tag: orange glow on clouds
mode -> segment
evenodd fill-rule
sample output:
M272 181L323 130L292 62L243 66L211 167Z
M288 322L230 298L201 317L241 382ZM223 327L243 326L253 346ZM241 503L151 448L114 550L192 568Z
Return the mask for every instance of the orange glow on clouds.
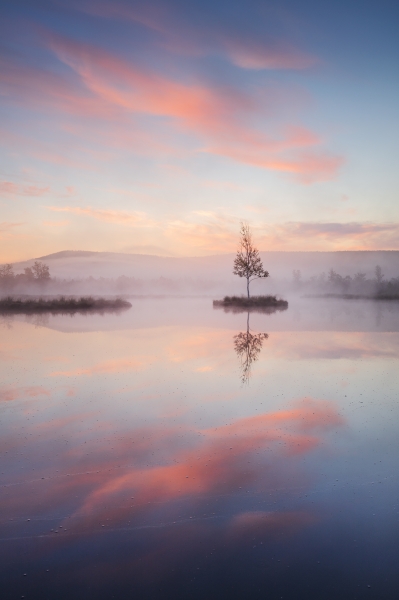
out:
M167 61L147 59L146 49L143 54L123 50L123 43L109 46L100 36L75 39L73 30L61 35L42 25L32 35L31 43L47 60L29 60L22 48L20 57L7 54L0 75L4 102L17 116L1 129L1 145L19 167L0 182L0 192L6 210L0 228L0 262L21 260L69 248L182 256L234 252L240 220L250 216L260 250L313 250L317 251L395 249L399 246L399 227L396 221L373 222L372 210L363 215L362 194L355 190L344 208L338 197L348 197L342 166L352 169L341 151L328 151L328 133L315 131L311 117L306 126L301 114L320 110L312 94L308 92L301 77L323 67L322 61L287 37L274 37L272 31L254 34L241 28L225 28L216 24L206 31L188 18L184 25L173 7L128 6L120 2L89 3L73 9L84 12L86 18L109 18L143 28L153 41L154 57L168 55ZM200 58L230 63L231 77L208 77ZM291 83L265 72L270 71L297 71ZM69 213L70 220L53 221L45 214L48 210ZM30 124L21 128L17 111L23 111ZM343 131L330 118L325 120L326 129ZM309 187L319 182L320 200ZM339 190L326 183L340 177ZM142 192L144 186L152 187L151 196ZM190 69L180 58L193 60ZM210 187L209 179L222 178ZM391 216L391 210L374 214ZM359 221L346 222L355 215Z
M242 119L246 112L261 113L261 108L256 101L239 92L207 87L198 83L182 84L153 73L144 71L92 46L80 44L60 37L49 36L49 45L61 60L70 66L80 77L83 84L94 96L96 102L135 113L141 113L174 119L178 127L203 139L207 151L260 167L285 171L298 175L305 183L333 177L343 159L325 156L319 151L307 156L294 156L287 160L280 154L286 152L296 152L304 145L319 145L318 137L302 128L295 128L280 140L273 139L244 124Z

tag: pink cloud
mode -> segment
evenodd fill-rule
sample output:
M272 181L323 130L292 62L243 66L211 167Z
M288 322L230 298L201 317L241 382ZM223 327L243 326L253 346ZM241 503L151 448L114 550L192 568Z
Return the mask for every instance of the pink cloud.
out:
M9 195L17 195L19 190L19 186L12 182L5 181L1 181L0 184L0 193L3 193Z
M320 223L316 222L288 222L289 223L258 224L256 231L257 246L260 250L327 251L354 250L394 250L399 248L399 223L395 222L382 223L362 222L337 223L331 222ZM172 221L165 225L164 234L175 251L180 252L180 245L187 250L199 252L206 254L224 252L232 252L236 251L238 220L225 215L210 213L202 215L202 222L193 222L192 218L184 221ZM175 240L179 241L178 247Z
M285 171L293 173L306 183L333 177L343 159L328 156L315 150L297 156L298 149L319 146L319 139L311 132L299 127L292 127L279 139L271 138L245 124L246 115L261 114L262 110L256 100L237 91L213 88L197 83L186 84L170 80L159 75L141 70L136 67L93 47L54 37L49 40L50 46L60 59L76 71L89 91L102 100L125 110L173 119L178 127L203 139L205 143L205 150L226 156L238 161L268 169ZM284 156L288 152L294 155L290 158Z
M47 207L54 212L62 212L95 219L105 223L123 225L136 229L138 233L137 242L133 251L142 251L145 247L151 252L176 255L191 253L203 255L222 252L234 252L237 244L238 219L225 212L194 211L186 215L185 219L157 220L142 212L97 209L93 207L61 207L52 206ZM257 247L261 250L312 250L321 251L395 249L399 248L399 223L394 222L388 223L354 222L343 223L331 222L289 222L287 223L259 224L256 228ZM155 235L158 245L152 243ZM10 227L5 227L5 231L11 231ZM134 248L129 246L130 252Z
M216 154L223 156L228 156L239 162L267 169L290 173L296 176L298 180L305 184L308 184L323 180L325 181L334 179L338 170L345 161L342 157L331 156L325 153L306 153L300 152L290 159L284 159L270 153L271 152L262 153L250 148L241 148L235 149L231 147L222 147L211 150Z
M172 247L176 248L176 239L179 243L178 251L181 252L180 248L190 248L190 252L213 253L231 251L235 251L237 243L237 237L236 233L237 223L228 218L228 216L212 215L208 217L202 216L202 223L194 223L188 219L184 220L178 220L170 222L165 230L165 235Z
M267 249L324 250L368 250L383 249L390 250L398 248L399 242L399 224L395 222L387 223L355 222L344 223L292 222L273 226L262 238L261 244L263 249Z
M89 150L85 147L83 154L78 160L76 154L82 154L82 144L75 153L75 149L64 146L60 152L60 145L49 140L39 140L29 136L20 134L14 131L8 130L4 128L0 130L0 144L5 147L8 151L17 151L24 155L26 154L47 163L61 165L79 169L92 168L87 158L95 158L97 161L105 158L105 152ZM55 108L56 104L51 107ZM68 154L73 155L75 156L68 156Z
M19 234L15 234L14 231L15 228L23 225L23 223L9 222L0 222L0 239L8 239L9 237L13 237Z
M12 99L13 104L20 103L24 105L28 102L31 108L56 108L60 111L76 115L84 115L94 117L109 117L113 112L112 106L102 103L98 98L96 102L86 88L79 85L79 81L67 78L52 72L31 66L27 68L19 63L7 63L4 59L0 73L0 82L7 98Z
M41 70L6 64L0 78L10 98L41 109L49 108L70 116L86 116L103 121L100 128L89 127L86 122L78 126L64 125L75 136L84 135L93 142L93 148L87 152L98 160L106 160L112 147L128 146L136 151L171 152L173 143L161 141L167 131L170 140L173 131L179 134L189 134L202 151L218 154L252 166L290 173L304 183L333 178L342 162L340 158L331 156L320 150L320 139L305 128L288 128L275 138L262 132L262 128L248 124L249 120L267 118L264 101L232 89L206 85L197 81L178 81L138 67L99 48L43 32L42 39L61 61L68 65L77 76L64 77ZM287 49L279 59L273 50L271 58L263 47L248 48L237 43L229 46L238 59L254 66L256 62L289 62ZM34 149L35 155L43 160L74 166L86 162L62 155L40 145ZM131 124L131 115L144 115L165 118L156 132L146 131L136 124ZM49 190L31 187L18 192L30 195L39 195ZM10 186L7 193L16 193L16 189ZM108 131L105 124L112 124Z
M22 196L39 197L45 195L50 191L50 187L40 187L33 185L23 185L8 181L0 181L0 194L3 194L11 196Z
M107 133L111 145L129 144L137 136L144 138L144 144L133 142L133 150L143 146L158 152L169 151L168 147L184 143L178 136L187 136L196 149L221 155L235 161L261 168L290 173L305 183L333 178L342 162L341 158L328 156L322 149L320 139L310 131L299 127L283 128L281 134L273 137L262 132L269 116L264 101L248 93L229 88L202 83L196 80L187 81L169 78L119 58L101 49L48 33L43 33L42 39L61 61L71 68L71 74L68 78L18 67L6 69L2 79L10 97L17 97L18 101L43 108L50 107L62 113L100 119L117 133ZM157 132L141 130L137 123L131 123L132 116L137 116L139 122L144 114L160 120L157 124ZM84 123L83 134L93 141L101 135ZM110 151L104 139L102 146L102 160ZM52 152L35 150L46 161ZM253 127L255 117L261 122L261 126ZM163 134L168 138L166 144L162 139ZM102 124L101 131L108 129ZM99 153L98 146L92 150Z
M264 69L271 70L300 70L308 68L316 64L319 61L315 57L305 53L287 43L281 42L267 43L245 39L225 38L223 45L230 60L236 65L244 69L259 70Z
M49 209L55 212L64 212L91 217L104 222L113 223L133 225L138 225L142 226L146 224L153 224L143 213L139 212L134 213L109 209L97 209L90 207L60 207L50 206Z

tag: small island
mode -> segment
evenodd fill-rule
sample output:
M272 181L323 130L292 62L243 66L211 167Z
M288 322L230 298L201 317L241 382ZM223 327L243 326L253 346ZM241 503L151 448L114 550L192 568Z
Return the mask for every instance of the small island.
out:
M44 298L38 297L16 298L10 297L0 298L0 313L20 313L20 314L49 312L54 313L73 313L78 312L82 313L97 312L115 312L131 308L131 303L120 298L112 299L88 297L70 297Z
M288 309L288 301L276 297L271 295L265 296L253 296L249 298L244 296L226 296L221 300L214 300L213 303L214 308L223 308L225 312L261 312L270 314L279 311L283 311Z
M254 308L270 308L284 310L288 308L288 301L280 299L275 296L270 295L253 296L249 297L241 296L226 296L221 300L213 300L213 306L230 307L235 307L247 309Z
M262 312L274 312L288 309L288 302L274 295L266 295L250 296L250 285L252 281L269 277L269 272L264 269L258 249L253 245L252 236L248 223L241 223L239 248L235 257L233 273L246 280L247 296L226 296L221 300L213 300L213 307L221 307L228 311L239 312L252 310Z

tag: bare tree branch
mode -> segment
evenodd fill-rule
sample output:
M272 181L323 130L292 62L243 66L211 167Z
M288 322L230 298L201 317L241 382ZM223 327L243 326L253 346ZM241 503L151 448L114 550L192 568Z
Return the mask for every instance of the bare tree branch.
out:
M239 248L235 259L233 273L241 277L245 277L247 281L247 292L248 298L250 297L249 288L249 284L256 279L265 278L269 276L268 271L264 270L262 262L258 250L253 246L252 235L248 223L241 223Z

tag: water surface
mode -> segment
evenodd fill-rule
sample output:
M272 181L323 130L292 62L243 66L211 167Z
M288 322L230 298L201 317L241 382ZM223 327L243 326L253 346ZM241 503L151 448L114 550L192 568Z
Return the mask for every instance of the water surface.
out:
M1 388L0 580L3 598L51 599L170 598L364 599L396 599L399 594L399 516L398 453L399 308L395 303L319 300L294 300L287 311L271 314L235 314L213 309L211 299L135 299L131 310L119 315L61 315L17 316L0 319Z

